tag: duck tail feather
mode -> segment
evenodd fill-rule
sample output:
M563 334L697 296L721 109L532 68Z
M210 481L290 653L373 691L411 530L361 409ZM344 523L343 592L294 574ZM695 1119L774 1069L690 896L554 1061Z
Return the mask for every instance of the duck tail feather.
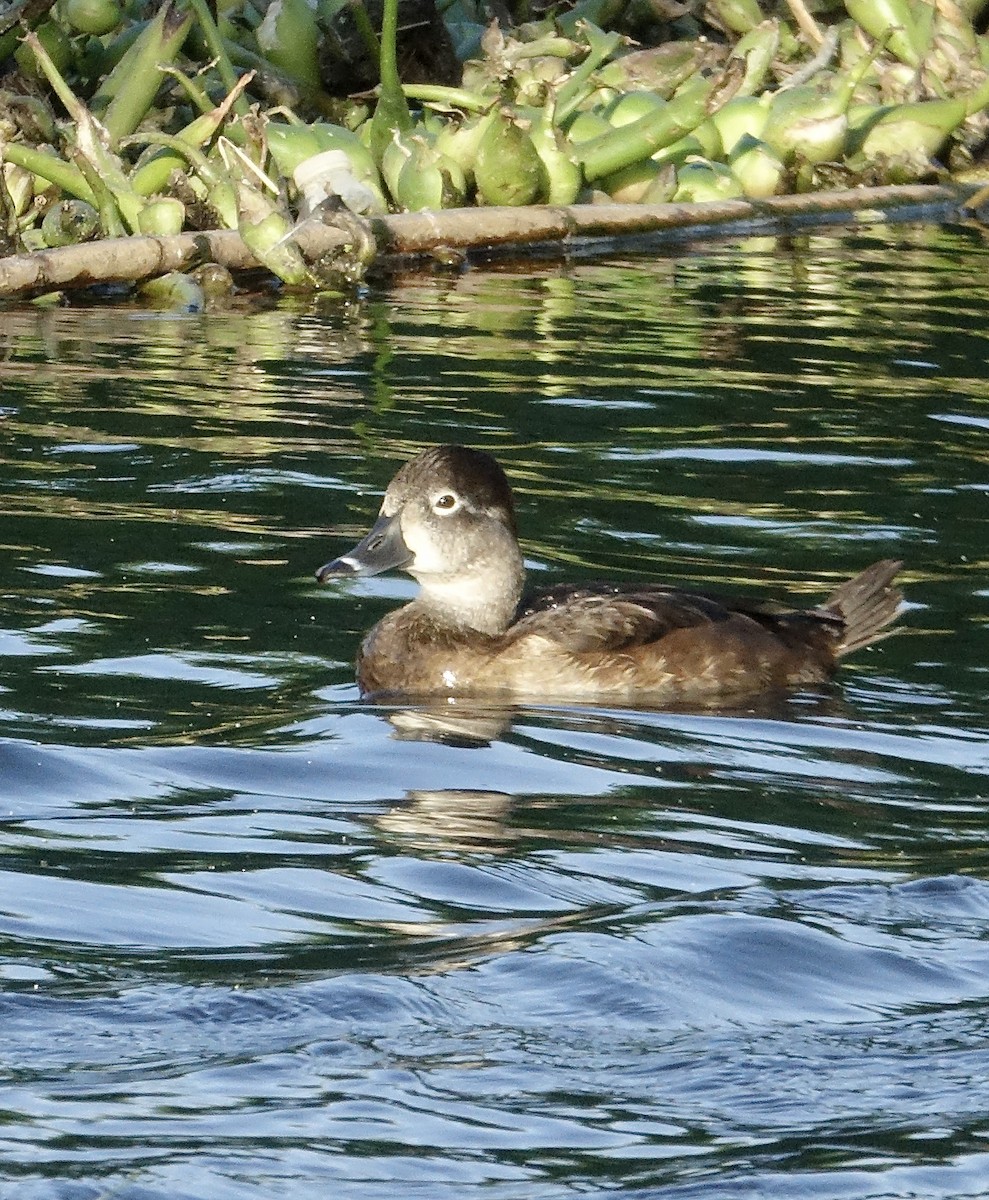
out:
M880 560L835 589L822 606L824 611L837 615L845 626L835 651L836 657L840 658L897 632L889 628L903 609L903 594L892 582L904 564L894 560Z

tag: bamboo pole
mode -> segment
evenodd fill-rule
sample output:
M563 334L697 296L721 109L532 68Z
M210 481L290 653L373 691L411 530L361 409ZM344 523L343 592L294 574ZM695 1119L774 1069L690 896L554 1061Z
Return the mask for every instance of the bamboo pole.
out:
M492 255L540 256L611 250L617 241L631 250L641 241L741 236L754 232L777 233L836 224L861 225L898 220L944 221L964 215L966 201L978 191L976 186L904 185L776 197L758 201L740 199L696 204L535 206L523 208L469 208L373 217L367 227L377 246L376 267L386 270L400 260L430 257L446 249L483 259ZM260 265L235 231L213 231L166 236L118 238L0 258L0 297L21 297L100 284L135 283L172 271L185 271L204 261L216 261L234 272L259 269ZM307 262L313 263L327 255L344 254L353 240L354 216L343 226L308 224L299 231L298 243Z

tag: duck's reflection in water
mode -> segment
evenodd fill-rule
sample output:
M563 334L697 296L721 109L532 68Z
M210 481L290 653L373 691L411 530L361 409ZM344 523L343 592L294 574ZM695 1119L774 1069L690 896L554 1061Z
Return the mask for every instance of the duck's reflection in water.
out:
M385 710L381 713L392 726L396 740L433 742L460 748L483 748L502 737L510 728L518 709L513 706L484 706L471 702L451 701L435 702L412 708Z
M461 849L471 851L482 848L496 852L500 847L505 849L526 833L524 829L513 830L508 822L516 797L504 792L468 789L417 789L407 792L407 803L395 806L374 819L375 826L384 833L410 841L421 848L434 847L441 843L445 849Z
M593 731L635 740L652 728L666 730L680 718L698 717L731 721L749 719L789 722L854 717L854 708L846 702L840 690L832 685L816 690L797 693L784 690L771 691L740 705L626 705L602 707L582 707L564 702L533 705L487 702L457 697L427 699L413 706L394 707L384 698L366 701L391 725L396 740L439 743L457 748L482 749L505 737L521 721L528 724L534 716L538 725Z
M807 766L822 746L830 745L856 713L837 690L764 696L755 703L733 709L704 707L596 709L575 707L484 704L459 698L395 707L371 705L399 741L419 741L481 752L503 741L572 772L569 787L544 789L531 774L524 784L496 770L488 786L409 789L402 800L371 819L381 832L420 848L510 853L521 844L543 843L550 828L556 843L600 845L605 818L608 845L665 851L683 849L685 814L700 814L706 822L714 820L725 804L725 819L737 820L724 780L733 763L753 770L754 754L769 780L783 780L797 788L812 775L816 779L815 802L838 804L847 786L847 771L835 771L830 794L828 762L822 757L819 774ZM633 817L642 809L668 814L651 834L645 834ZM453 782L481 782L462 760ZM576 823L564 816L577 806L586 814Z

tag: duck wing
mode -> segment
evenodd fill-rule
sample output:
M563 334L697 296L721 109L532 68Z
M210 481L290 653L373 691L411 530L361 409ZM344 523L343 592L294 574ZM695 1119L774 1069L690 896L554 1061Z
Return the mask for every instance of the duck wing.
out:
M838 641L844 628L840 616L818 610L804 613L771 603L728 598L656 585L631 586L602 583L562 585L545 589L524 598L511 632L514 638L535 634L561 643L573 652L619 650L656 642L673 631L703 626L715 627L737 617L746 617L788 641L794 635L822 630Z

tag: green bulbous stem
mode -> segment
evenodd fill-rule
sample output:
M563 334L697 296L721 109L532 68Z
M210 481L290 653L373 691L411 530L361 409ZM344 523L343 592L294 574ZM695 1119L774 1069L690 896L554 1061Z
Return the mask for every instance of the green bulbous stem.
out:
M552 205L569 205L575 202L583 185L583 175L570 147L557 127L555 117L555 103L550 96L530 132L530 138L543 167L543 188L542 201Z
M590 182L616 172L654 153L692 132L707 116L708 104L717 83L698 73L679 90L663 109L648 115L631 124L607 133L575 147L574 156L582 166L585 178Z
M216 60L217 68L225 88L229 93L236 87L238 77L229 56L226 43L214 19L206 0L187 0L195 15L204 39L211 55ZM236 111L241 114L246 113L248 108L246 100L240 100Z
M711 115L709 121L715 128L720 136L724 151L729 154L741 138L747 135L760 139L769 115L767 106L754 96L740 95L732 99Z
M753 199L767 198L782 193L786 179L785 165L779 155L766 143L746 133L737 143L729 157L729 166L732 173L739 182L746 196Z
M238 228L238 215L235 189L226 172L213 166L202 152L175 135L149 132L145 134L136 134L125 140L129 144L142 144L163 146L174 152L191 166L206 188L208 202L226 228Z
M744 195L742 185L724 164L702 161L684 164L677 172L677 185L672 198L674 202L690 202L721 201L740 198Z
M739 34L747 33L762 21L763 17L757 0L708 0L708 7L727 31Z
M401 84L397 62L398 0L384 0L382 20L380 64L380 92L376 108L371 120L371 149L376 162L380 162L386 146L396 131L403 132L410 130L413 124L411 114Z
M102 122L113 144L134 131L150 110L164 77L160 66L174 62L193 23L191 13L178 13L167 3L145 28L92 98L91 107L94 112L102 112Z
M396 202L407 211L435 210L461 206L466 195L466 181L464 173L455 161L439 152L432 146L417 138L411 138L412 152L403 164L398 176L395 195Z
M122 18L122 12L116 0L64 0L60 7L63 18L74 31L97 36L105 36L117 28Z
M607 120L602 109L597 108L583 110L576 115L565 130L568 141L574 146L591 141L595 139L609 134L613 128Z
M844 149L848 125L846 113L830 97L823 95L810 85L777 92L770 104L761 137L784 159L791 160L795 157L814 163L832 161L840 157Z
M89 240L98 233L100 221L99 214L94 206L82 200L74 199L62 201L52 207L46 214L42 222L41 232L46 244L53 248L75 244Z
M419 84L403 84L402 89L406 98L420 103L442 105L474 113L483 113L491 107L492 101L491 96L486 96L460 88L441 85Z
M848 148L851 165L856 167L879 158L930 159L940 152L951 135L967 117L979 113L989 106L989 79L978 88L961 96L854 110L851 115Z
M37 26L33 33L44 47L59 71L68 71L72 65L73 55L70 41L62 26L54 21L45 21ZM40 80L42 76L42 72L35 56L26 40L14 49L14 58L21 72L26 78Z
M140 296L154 308L174 312L201 312L205 306L206 298L203 289L191 275L180 272L170 272L142 284L139 290Z
M684 164L688 159L693 157L710 158L711 156L705 153L704 148L694 132L676 140L655 153L647 161L662 165L671 164L678 167Z
M599 185L611 198L620 203L639 203L644 201L663 171L669 170L649 157L600 180Z
M91 188L98 211L103 232L108 237L124 237L128 231L125 227L116 197L103 177L84 153L77 148L72 153L73 160ZM130 232L137 232L137 214L133 212L130 224Z
M288 78L296 83L306 92L318 90L321 86L318 56L318 31L315 12L305 0L273 0L260 27L255 32L256 41L264 56Z
M173 136L183 143L199 149L208 142L223 128L230 111L236 104L250 79L246 77L240 80L219 106L211 107ZM134 192L141 196L148 196L165 190L174 171L183 169L188 160L186 156L163 146L160 152L137 168L131 176L131 186Z
M316 122L309 125L292 125L270 122L266 128L269 150L283 176L290 176L300 163L325 151L340 150L347 156L359 178L372 178L377 184L378 178L377 168L371 153L356 133L344 127L324 122Z
M312 128L307 125L284 125L279 123L269 122L266 129L269 151L282 175L289 176L301 162L318 154L322 148L318 142Z
M291 225L281 212L272 211L256 222L243 217L238 228L242 239L260 263L288 285L298 287L312 287L315 281L295 243L287 239L291 231Z
M380 161L380 173L390 196L396 205L400 203L398 196L398 183L401 172L406 162L412 155L411 143L411 137L396 131L382 153Z
M2 146L2 158L19 166L55 185L71 196L95 205L95 195L80 170L72 164L50 153L19 143L7 143Z
M926 8L933 17L933 5L916 5L907 0L844 0L846 11L856 24L879 43L884 44L892 54L908 65L918 67L930 46L930 29L928 26L926 38L917 17L917 10Z
M145 235L166 236L175 235L181 232L185 223L185 207L180 200L172 197L163 197L149 204L141 212L139 220L140 232Z
M768 79L771 67L779 49L780 39L780 30L779 23L775 21L765 21L753 28L740 39L732 51L731 58L741 60L744 64L744 72L736 96L752 96L760 91Z
M871 68L878 51L876 47L840 78L831 93L822 93L810 84L779 90L768 98L767 120L759 136L786 161L796 160L813 164L819 164L840 158L845 150L848 133L848 109L856 88Z
M476 186L485 204L496 205L520 206L533 203L544 188L544 169L540 158L527 131L520 126L509 112L499 111L496 118L487 127L479 145L474 170Z
M966 105L964 99L944 99L916 102L864 111L855 114L855 121L849 137L849 156L854 166L857 159L871 160L878 157L893 158L901 156L930 158L938 153L950 135L966 117Z
M557 91L556 96L557 124L564 126L587 94L591 75L605 62L609 59L622 44L623 38L618 33L606 33L589 22L581 27L589 48L588 56L567 78Z
M605 111L605 118L612 129L627 126L644 117L652 115L666 108L666 101L654 92L643 90L637 90L622 93Z

